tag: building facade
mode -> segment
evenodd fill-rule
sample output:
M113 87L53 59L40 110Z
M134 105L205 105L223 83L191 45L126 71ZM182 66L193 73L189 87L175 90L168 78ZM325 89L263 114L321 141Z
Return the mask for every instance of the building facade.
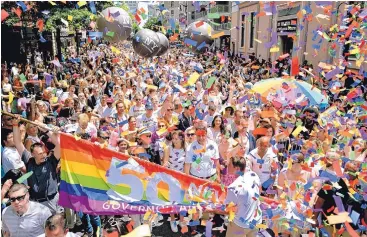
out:
M320 62L333 63L337 62L342 54L341 50L337 44L335 46L335 51L337 55L333 55L328 51L333 43L323 39L322 35L324 30L329 29L336 24L343 26L342 18L346 13L349 6L347 2L331 2L331 6L323 6L314 1L288 2L243 2L232 7L232 12L231 51L236 54L250 54L254 53L258 58L273 61L281 55L288 53L293 57L298 57L300 64L306 60L315 66ZM350 67L354 64L351 58ZM328 12L332 13L328 16ZM339 17L336 16L339 12Z
M199 1L196 3L188 2L187 11L187 23L190 24L197 21L204 21L211 25L213 29L212 34L213 35L223 32L223 35L218 38L214 39L214 46L222 49L226 47L229 48L231 35L230 30L232 26L231 21L232 2L228 1L218 1L212 4L214 2L204 1Z
M130 10L133 14L135 13L138 7L138 1L125 1L125 2L128 6Z

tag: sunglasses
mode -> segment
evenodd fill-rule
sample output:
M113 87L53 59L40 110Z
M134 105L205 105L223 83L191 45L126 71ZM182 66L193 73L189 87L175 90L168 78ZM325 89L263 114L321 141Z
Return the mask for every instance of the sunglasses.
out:
M14 118L11 117L11 118L6 119L6 121L10 121L14 119Z
M188 137L192 137L195 136L195 133L188 133L187 135Z
M173 109L167 109L167 111L173 111Z
M157 127L162 128L166 127L164 126L166 125L160 125Z
M24 200L27 193L22 196L14 197L13 198L9 198L10 202L12 202L12 203L16 201L20 201L19 202Z

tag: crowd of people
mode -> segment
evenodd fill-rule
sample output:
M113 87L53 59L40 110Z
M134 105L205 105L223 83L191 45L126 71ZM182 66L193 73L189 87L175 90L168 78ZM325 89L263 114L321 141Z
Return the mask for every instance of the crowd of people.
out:
M82 232L89 236L123 235L145 223L141 215L95 216L63 208L58 205L58 187L60 180L60 132L72 134L78 139L84 139L116 151L155 163L191 176L216 182L228 188L226 204L235 206L235 214L233 218L228 212L208 209L198 217L214 222L214 226L222 226L227 236L298 236L312 232L320 236L360 236L366 233L367 211L367 174L366 157L367 153L366 78L355 84L353 79L356 75L346 68L337 91L323 75L334 67L317 69L306 61L300 66L301 70L295 79L312 83L330 97L327 107L312 106L307 102L297 104L295 97L279 107L251 89L257 82L276 77L289 77L291 64L289 55L282 56L274 62L257 58L253 55L233 55L227 51L210 51L192 56L186 48L177 48L173 45L164 56L145 59L137 56L129 43L94 42L82 45L78 56L74 47L69 47L61 59L33 64L2 64L2 109L10 114L2 114L2 228L4 236L76 236L72 232ZM184 213L168 217L172 233L188 228L191 235L203 234ZM18 179L28 172L33 172L25 184ZM190 79L195 72L201 75L195 82ZM156 220L149 224L154 231ZM23 122L23 118L34 123Z

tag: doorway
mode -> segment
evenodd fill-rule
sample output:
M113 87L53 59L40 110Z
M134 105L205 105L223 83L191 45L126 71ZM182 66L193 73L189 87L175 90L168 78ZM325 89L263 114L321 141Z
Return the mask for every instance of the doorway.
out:
M290 55L292 54L293 46L293 38L286 36L281 36L281 43L282 49L282 53L285 54L289 53Z

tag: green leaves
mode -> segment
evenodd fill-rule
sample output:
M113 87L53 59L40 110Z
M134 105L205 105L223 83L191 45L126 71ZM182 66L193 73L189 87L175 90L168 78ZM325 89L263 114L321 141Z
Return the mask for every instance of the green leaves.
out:
M161 29L160 28L162 25L161 21L156 17L151 17L151 19L150 17L144 25L143 28L152 30L156 32L157 32Z
M62 19L66 20L67 19L69 15L73 17L73 21L69 22L69 29L73 30L78 29L85 29L90 24L91 20L95 18L95 15L85 8L83 9L68 9L56 10L52 11L51 15L48 19L46 23L45 29L48 31L56 29L57 25L58 25L60 20Z

